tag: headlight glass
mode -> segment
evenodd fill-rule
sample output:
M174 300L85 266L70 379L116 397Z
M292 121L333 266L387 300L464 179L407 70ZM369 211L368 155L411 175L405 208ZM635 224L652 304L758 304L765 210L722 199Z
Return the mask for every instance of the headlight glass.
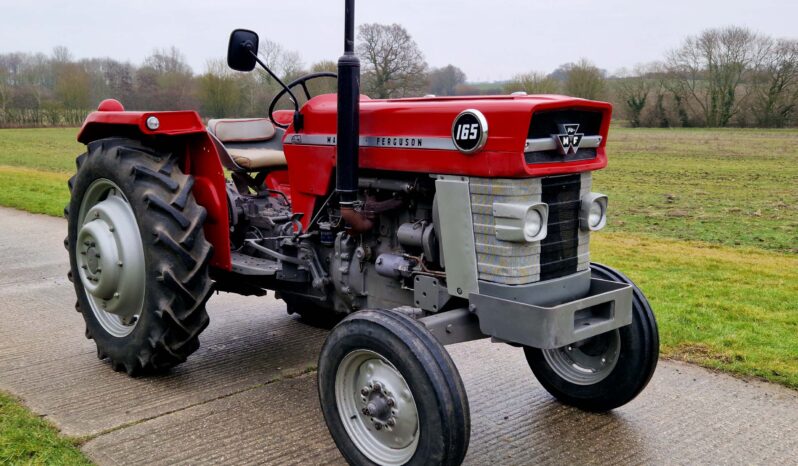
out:
M584 231L593 231L600 230L605 227L607 220L607 210L608 200L607 196L599 193L590 193L583 196L581 200L580 213L580 228Z
M590 227L593 228L597 227L601 222L604 215L604 209L601 202L595 200L591 203L588 220Z
M526 215L524 227L524 231L525 235L530 238L535 237L540 233L542 226L542 219L541 215L539 211L534 209L529 209Z

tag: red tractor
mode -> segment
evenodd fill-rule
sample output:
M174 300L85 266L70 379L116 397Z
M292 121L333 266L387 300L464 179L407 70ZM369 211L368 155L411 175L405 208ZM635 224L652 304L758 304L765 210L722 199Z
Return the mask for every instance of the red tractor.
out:
M652 310L640 290L620 272L589 261L589 234L606 224L607 196L592 192L591 173L607 165L605 148L611 113L610 104L566 97L521 95L373 100L359 94L360 64L354 53L354 0L346 0L345 53L338 62L338 93L311 97L307 81L335 77L332 73L310 74L286 85L272 103L267 119L211 120L206 127L196 112L127 112L118 101L106 100L86 120L77 139L88 147L77 160L77 173L70 181L67 245L78 306L101 359L108 359L113 369L134 375L164 370L181 363L199 347L199 335L208 324L205 304L213 290L260 296L272 289L292 313L310 321L338 321L323 346L317 367L320 404L332 437L346 459L355 464L460 464L467 450L470 429L469 408L463 383L444 345L485 338L523 348L531 370L543 386L561 402L591 411L607 411L625 404L641 392L653 374L658 359L658 331ZM227 61L234 70L251 71L259 61L257 34L238 29L231 34ZM295 110L273 110L286 93L294 103ZM300 107L293 91L301 89L308 101Z

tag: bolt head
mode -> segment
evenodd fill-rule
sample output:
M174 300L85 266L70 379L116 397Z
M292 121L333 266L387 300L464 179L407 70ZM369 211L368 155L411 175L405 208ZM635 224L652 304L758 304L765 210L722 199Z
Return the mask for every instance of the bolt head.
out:
M147 128L153 131L157 130L160 126L160 122L158 118L154 116L151 116L147 118L146 123Z
M382 429L382 424L380 423L375 423L375 429L379 431L380 430Z
M382 387L380 383L379 382L375 382L373 385L373 387L374 391L379 392L382 390Z
M363 406L362 411L363 414L368 416L370 413L368 407L364 407Z
M395 400L392 398L388 398L387 400L387 404L389 407L393 407L395 404Z
M394 418L393 417L387 420L387 425L391 427L395 426L396 422Z
M364 387L361 389L361 393L363 396L367 396L369 394L370 390L369 391L368 387Z

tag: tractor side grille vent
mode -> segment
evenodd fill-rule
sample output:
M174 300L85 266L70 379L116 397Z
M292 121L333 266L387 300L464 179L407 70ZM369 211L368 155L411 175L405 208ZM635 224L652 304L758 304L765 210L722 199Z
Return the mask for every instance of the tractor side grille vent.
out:
M527 137L527 139L538 139L549 138L562 132L559 125L566 124L579 124L579 132L587 136L599 136L603 117L601 112L585 110L552 110L537 112L533 114ZM580 148L576 153L563 156L556 150L529 152L524 155L527 164L549 163L556 162L568 162L578 160L590 160L596 157L597 153L595 148Z

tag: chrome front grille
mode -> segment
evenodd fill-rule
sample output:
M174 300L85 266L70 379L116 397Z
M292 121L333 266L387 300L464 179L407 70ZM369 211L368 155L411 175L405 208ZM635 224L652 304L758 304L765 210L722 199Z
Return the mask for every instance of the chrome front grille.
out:
M510 179L470 178L469 183L478 275L480 280L509 285L522 285L566 275L589 268L589 233L579 229L578 208L581 197L591 191L591 174L587 172L582 174L542 178ZM527 243L509 242L498 240L495 235L495 223L492 210L494 202L507 203L531 203L544 202L549 205L548 237L541 242Z

